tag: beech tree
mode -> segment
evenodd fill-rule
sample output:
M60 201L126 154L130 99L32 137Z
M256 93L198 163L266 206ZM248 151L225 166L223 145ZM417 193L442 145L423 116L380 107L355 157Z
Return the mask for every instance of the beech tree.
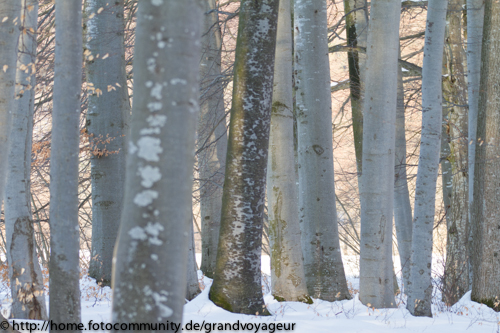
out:
M395 137L395 169L394 192L394 219L397 237L397 241L404 286L405 288L409 285L412 232L412 224L413 218L408 186L407 169L407 151L406 147L407 143L405 129L405 108L404 91L402 66L399 64L398 68L397 87L397 101Z
M16 69L18 43L20 32L19 28L21 8L21 0L6 0L0 2L0 14L2 18L0 21L0 34L2 38L0 50L0 156L8 156L10 129L11 131L11 114L15 105L14 101L15 91ZM0 205L3 199L7 169L7 158L0 158Z
M372 3L370 23L368 32L365 103L363 110L364 123L363 134L363 161L360 191L361 205L360 281L360 300L365 304L376 308L395 307L393 279L392 246L392 219L393 213L395 146L395 131L397 92L397 79L399 44L399 22L401 2L397 0L379 0Z
M408 310L415 316L425 316L432 317L431 307L432 287L431 273L433 241L432 234L434 224L436 183L438 175L442 111L442 81L441 74L447 7L447 0L431 0L428 7L424 53L424 60L422 74L422 126L420 152L415 196L410 279L407 306Z
M242 0L240 7L238 33L235 58L232 105L229 132L221 216L221 224L215 276L210 292L210 299L217 305L231 312L250 314L268 314L262 297L261 272L261 258L263 219L265 201L266 179L271 108L277 23L279 0Z
M195 133L199 107L198 99L199 87L198 67L201 54L201 36L202 4L199 0L141 1L138 5L135 52L134 57L134 97L126 172L125 194L121 224L114 258L112 319L114 323L181 323L186 293L187 260L191 217L191 197L193 176Z
M12 125L10 150L8 160L8 168L5 195L5 213L7 246L12 304L11 316L15 318L38 319L47 319L47 315L42 272L37 257L31 206L31 189L30 184L32 148L33 117L35 94L35 68L37 48L36 36L38 13L38 0L22 0L22 13L19 26L22 30L19 40L16 82L16 99L12 114Z
M468 250L469 248L468 256L469 260L468 264L469 276L469 290L472 286L473 276L472 250L473 246L473 231L475 228L473 225L474 220L471 212L473 208L474 196L475 153L477 134L476 136L477 129L478 107L480 78L481 56L481 49L483 32L484 12L484 0L467 0L467 72L468 94L468 189L469 207Z
M202 256L201 269L207 277L213 278L215 267L220 227L222 193L227 145L226 122L223 93L224 89L221 78L221 64L222 40L215 0L203 0L204 5L204 20L202 40L202 55L200 65L200 75L201 104L197 143L198 153L198 164L200 179L200 202L202 241Z
M130 114L130 104L125 69L124 40L124 1L93 0L85 2L86 30L85 70L89 94L86 127L91 147L92 215L92 245L91 258L89 266L89 275L105 285L109 285L111 281L112 258L120 221L124 188L125 168L125 136L127 128L126 121Z
M194 238L193 221L192 213L191 213L189 222L190 226L189 231L189 245L188 249L187 270L187 282L186 299L191 300L195 298L201 291L199 285L198 276L197 272L198 268L196 260L196 248Z
M474 195L472 219L474 239L473 244L473 279L471 300L493 307L497 312L500 308L499 304L500 292L500 263L498 259L500 250L500 229L498 225L498 215L500 211L500 198L498 188L498 177L500 177L500 144L499 140L500 118L498 111L500 106L498 98L500 92L498 84L500 77L500 58L498 52L500 45L500 32L497 28L500 24L500 4L496 1L486 0L484 10L484 24L481 63L478 116L477 123L477 139L476 146L474 184Z
M344 0L344 11L346 14L346 23L347 45L353 49L348 51L348 55L350 98L353 127L353 133L355 150L358 176L361 176L362 166L362 151L363 129L363 111L364 75L366 59L366 55L358 51L358 48L366 48L368 19L366 0Z
M267 188L269 227L269 236L271 252L271 280L273 297L278 300L312 302L308 294L304 271L300 229L294 155L293 120L292 41L291 0L280 0L276 44L274 75L274 81L268 163Z
M448 212L447 227L446 261L445 268L445 285L442 299L448 304L454 304L469 290L468 243L468 226L469 222L468 215L468 181L467 176L468 148L469 144L467 134L468 124L467 107L466 56L462 39L463 32L462 25L462 0L449 0L447 13L446 46L444 50L445 62L443 84L443 97L446 102L445 106L448 110L448 120L447 129L449 136L450 154L448 158L451 163L452 188L451 206Z
M78 200L79 126L81 106L80 97L81 93L82 47L82 5L81 0L56 0L55 18L56 22L56 45L55 56L51 152L50 163L51 167L50 172L51 177L50 190L50 245L51 249L49 269L50 273L49 282L52 287L50 294L50 319L59 323L76 323L81 321L81 316L79 280L79 249Z
M327 8L325 0L294 0L294 38L296 94L296 109L298 144L299 206L299 215L302 234L302 249L304 257L305 276L309 294L313 297L331 301L351 298L348 290L340 251L335 196L333 158L332 119L327 24Z

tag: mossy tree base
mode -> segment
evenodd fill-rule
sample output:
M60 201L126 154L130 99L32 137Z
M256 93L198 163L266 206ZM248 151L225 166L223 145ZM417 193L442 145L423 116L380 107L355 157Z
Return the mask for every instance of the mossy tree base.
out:
M219 293L211 291L209 295L209 299L216 305L230 312L235 313L263 316L267 316L271 315L264 304L260 302L252 302L248 307L248 302L246 299L243 303L241 298L229 299L222 294L224 293Z

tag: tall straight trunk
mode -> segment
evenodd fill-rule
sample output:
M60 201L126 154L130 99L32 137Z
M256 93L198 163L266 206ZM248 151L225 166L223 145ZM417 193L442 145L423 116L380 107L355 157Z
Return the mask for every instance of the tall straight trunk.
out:
M125 192L121 224L115 252L113 274L113 310L112 319L114 323L162 323L167 325L168 331L175 331L169 323L181 323L186 293L186 280L189 237L189 223L191 223L192 188L196 124L199 110L198 99L198 66L201 53L201 2L197 0L178 1L140 1L138 7L134 67L134 98L126 173Z
M187 280L186 299L191 300L195 298L201 291L199 285L197 272L198 268L196 260L195 245L194 236L193 217L191 212L190 216L189 241L188 253L187 266L187 273L186 282Z
M456 303L469 289L468 254L468 189L467 170L468 149L467 124L468 120L466 107L467 101L466 64L466 56L462 44L462 8L465 0L450 0L448 5L446 43L444 55L446 72L443 81L443 97L447 101L450 138L450 158L452 169L452 202L450 214L450 218L447 222L447 241L444 289L443 296L446 303L451 305Z
M469 258L469 289L472 289L473 274L472 253L473 235L472 231L474 230L472 215L471 213L474 199L474 176L476 139L478 111L480 77L481 55L481 50L483 30L484 12L484 0L466 0L467 12L467 61L468 103L468 140L469 144L468 151L468 172L469 220L469 225L468 236L469 250L468 254Z
M445 218L447 225L451 222L452 192L453 186L453 179L451 159L450 141L449 114L449 108L443 108L442 122L441 133L441 143L440 158L441 174L442 190Z
M36 251L36 244L31 213L30 179L31 171L31 156L35 91L35 68L37 44L36 39L38 12L38 0L22 0L22 13L20 23L22 31L19 41L19 58L17 66L16 85L16 106L13 111L12 118L12 126L10 150L8 160L8 167L5 200L5 212L7 245L12 303L11 317L15 318L38 319L47 319L47 313L44 293L43 277Z
M362 24L364 20L366 30L365 11L358 7L362 1L357 0L344 0L344 10L346 14L346 23L347 45L354 49L347 53L348 57L350 92L350 97L352 116L353 131L355 151L358 175L361 176L362 164L362 150L363 124L361 80L361 67L365 65L364 60L360 65L360 52L355 50L358 46L358 33L366 36L366 31L360 31L358 32L357 28L363 29ZM359 44L365 44L362 46L366 47L366 39L359 39Z
M89 268L89 275L105 285L109 285L111 281L112 259L120 221L124 188L126 157L125 144L126 120L130 111L130 106L125 67L124 36L124 0L110 2L106 0L87 0L85 4L86 28L86 77L88 84L91 88L89 96L86 126L91 146L92 219L92 250Z
M81 318L79 279L79 235L78 212L78 171L80 105L82 58L82 4L80 0L71 1L63 0L56 0L56 40L54 86L53 101L50 170L51 181L50 186L50 242L51 252L49 269L50 273L50 319L56 322L80 322Z
M78 222L78 158L79 146L80 98L82 79L82 5L81 1L56 0L56 53L54 75L54 99L52 115L52 137L50 163L50 265L49 269L50 273L50 320L61 323L73 323L80 322L80 289L79 285L80 275L79 259L80 241Z
M398 65L397 92L397 103L396 118L395 141L395 169L394 192L394 218L397 237L397 241L405 290L409 283L411 251L412 231L412 210L409 193L407 175L405 121L405 114L404 91L402 66Z
M213 278L214 276L220 227L222 193L227 145L226 122L224 103L224 89L221 78L221 54L222 40L219 26L216 2L215 0L204 0L204 23L202 33L202 54L200 66L201 82L201 89L202 93L197 145L198 151L198 165L200 177L200 199L202 242L202 256L201 269L207 277Z
M313 302L308 295L304 271L301 243L301 236L298 213L298 201L294 157L293 117L292 56L292 29L290 0L280 0L275 57L274 82L268 162L267 188L269 227L269 236L271 252L271 280L273 297L281 301L296 301Z
M297 131L298 135L299 215L302 234L302 249L304 257L305 276L309 295L329 301L348 299L349 295L340 250L335 197L333 157L332 118L327 26L327 8L325 0L295 0L294 11L295 66Z
M279 0L242 0L240 8L238 33L234 68L233 99L229 131L224 188L223 195L221 225L215 276L210 292L210 299L217 305L229 311L248 314L268 314L262 297L261 274L261 253L264 210L270 121L278 8Z
M399 22L401 3L396 0L380 0L372 3L370 23L368 33L365 100L363 112L364 119L363 140L363 165L360 190L361 206L360 284L360 299L363 303L376 308L395 307L393 279L392 245L394 180L396 112L397 106L397 80L399 45Z
M431 273L433 240L432 235L434 223L436 186L439 164L442 111L442 77L441 72L442 66L444 39L446 24L447 0L430 0L427 15L427 22L425 35L424 56L422 75L422 126L420 152L416 185L412 242L410 281L407 305L408 310L414 315L432 317L431 307L432 287Z
M0 2L0 11L2 18L0 22L0 35L2 38L0 41L0 156L8 156L9 150L9 139L11 128L11 115L15 106L15 91L16 69L18 46L20 31L19 27L21 11L21 0L4 0ZM7 158L0 158L0 206L3 200L7 169Z
M473 254L474 272L471 299L477 302L483 303L497 311L500 309L498 302L500 295L500 232L498 217L500 213L500 193L498 189L500 173L500 139L498 134L500 130L500 116L499 112L500 104L498 98L500 91L498 83L500 79L500 32L498 28L500 24L500 2L488 0L485 3L485 9L480 79L477 138L475 162L473 211L472 215L474 230Z

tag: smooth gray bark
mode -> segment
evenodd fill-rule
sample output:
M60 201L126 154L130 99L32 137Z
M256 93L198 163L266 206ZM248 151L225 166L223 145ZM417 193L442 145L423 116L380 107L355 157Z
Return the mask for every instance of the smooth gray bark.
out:
M127 161L125 191L121 224L115 252L113 274L113 308L112 319L114 323L181 323L186 293L187 262L191 216L195 134L199 108L198 100L199 86L198 66L201 53L201 34L202 6L199 0L170 1L141 1L138 5L134 67L134 99ZM176 331L168 324L167 331Z
M262 295L261 274L261 257L269 136L270 125L277 22L279 0L242 0L240 8L238 33L234 69L233 96L229 132L222 206L222 213L215 277L210 292L210 299L217 305L232 312L256 315L268 314Z
M85 4L86 28L86 71L87 85L92 88L89 92L86 127L91 147L92 218L92 249L89 267L89 275L105 285L109 285L111 281L112 259L120 221L124 188L126 157L125 145L126 121L130 112L130 106L125 67L124 38L124 0L111 1L107 0L87 0Z
M498 180L500 176L500 139L499 135L500 127L500 102L498 98L500 91L498 83L500 79L500 29L500 2L491 0L486 0L485 9L480 79L477 138L475 161L473 214L472 215L474 231L473 253L474 272L471 299L476 302L483 303L499 312L500 286L500 231L498 219L500 212L500 193Z
M328 52L327 17L326 0L294 0L294 39L296 98L296 109L298 144L299 204L299 214L302 236L302 247L307 287L310 296L330 301L346 299L350 298L347 286L340 250L335 196L333 158L332 117L330 83L330 72Z
M363 111L364 120L363 139L363 165L360 190L361 206L360 284L360 300L365 304L377 308L395 307L393 276L392 247L394 181L396 112L397 106L397 82L399 43L399 22L401 3L397 0L380 0L372 3L368 36L365 101Z
M467 0L467 72L468 94L468 140L469 144L468 151L468 175L469 219L469 235L468 239L469 247L469 289L472 288L473 273L472 252L473 234L474 226L472 226L473 220L471 214L474 199L475 147L476 149L478 107L480 78L481 56L481 50L483 30L484 14L484 0Z
M404 89L402 71L402 66L398 65L397 93L397 105L396 118L395 141L395 169L394 192L394 216L399 254L405 291L409 281L412 233L412 226L413 218L408 186L406 153L405 114Z
M438 175L439 163L442 111L442 66L444 39L446 24L447 0L429 0L424 50L424 58L422 78L422 126L420 152L416 185L412 245L410 281L407 305L408 310L414 315L432 317L431 307L432 287L431 273L433 240L432 235L434 224L436 184Z
M36 319L47 319L47 315L42 272L38 261L31 209L30 183L34 103L35 95L35 66L37 45L36 40L36 34L38 14L38 0L22 0L22 12L20 25L23 29L19 39L19 57L17 66L16 85L16 101L12 116L12 125L10 150L8 160L7 180L5 194L5 212L7 247L7 254L9 265L10 283L12 299L11 317L15 318Z
M202 93L197 145L198 151L198 165L200 177L200 207L202 239L202 256L201 269L207 277L213 278L214 276L220 227L222 193L227 145L226 122L224 103L224 88L221 73L221 61L222 41L217 12L213 11L217 8L215 0L204 0L204 24L202 32L202 54L200 66L201 84L200 88Z
M58 323L77 323L81 321L79 278L79 248L78 200L79 126L81 107L80 96L81 92L82 48L82 4L80 0L56 0L56 40L54 86L53 101L50 170L51 181L50 186L50 227L51 237L50 241L51 251L49 271L50 271L50 319Z
M294 155L293 119L292 52L292 29L290 0L280 0L276 45L274 75L274 82L269 145L267 184L268 215L269 225L269 237L271 252L271 287L273 296L280 301L295 301L312 302L308 294L304 271L300 229Z
M201 291L199 286L198 275L198 268L196 260L193 221L192 212L190 216L189 240L187 269L187 273L186 282L187 280L186 299L189 301L195 298Z
M11 131L11 114L14 108L16 69L18 47L18 43L20 32L19 26L20 22L21 4L21 0L4 0L0 2L0 15L2 18L0 21L0 35L2 38L0 41L0 156L8 156L10 129ZM3 200L7 169L7 158L0 158L0 206Z

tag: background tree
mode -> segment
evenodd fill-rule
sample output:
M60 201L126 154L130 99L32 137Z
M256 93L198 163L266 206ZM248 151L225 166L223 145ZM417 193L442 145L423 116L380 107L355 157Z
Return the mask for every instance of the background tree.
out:
M130 106L125 67L124 40L124 1L93 0L85 2L86 30L86 39L85 64L87 84L89 92L86 127L90 142L92 193L92 249L88 275L108 286L111 281L112 259L120 221L124 188L126 147L125 142L125 136L127 129L127 120L130 114Z
M415 316L425 316L432 317L431 307L432 287L431 273L433 241L432 234L434 224L436 185L439 163L442 110L442 82L441 73L445 30L446 26L447 0L430 0L427 15L427 19L422 78L422 131L415 198L411 262L410 281L407 305L408 310Z
M393 214L395 143L398 56L399 50L399 33L400 1L388 0L378 0L372 4L367 49L365 104L363 110L364 123L363 134L363 166L360 191L361 205L360 299L363 303L376 308L395 307L393 283L392 244L392 218Z
M12 115L12 127L5 197L5 214L9 269L12 300L11 316L15 318L38 319L47 319L47 315L42 272L38 260L32 215L30 179L31 173L33 117L35 94L35 70L37 39L38 0L22 0L22 7L20 24L21 32L19 39L19 45L16 81L16 100Z
M462 24L463 0L450 0L448 6L444 54L445 62L443 84L443 97L446 101L445 107L449 108L447 128L449 132L450 155L448 157L451 163L452 189L451 208L449 212L446 253L444 299L447 304L454 304L469 290L468 253L468 196L467 155L468 149L467 124L468 120L467 111L467 85L465 73L466 67L466 57L462 39L463 29Z
M407 166L407 151L406 147L407 143L406 137L404 88L403 79L403 72L401 64L398 65L397 89L397 101L395 139L395 170L394 193L394 219L396 231L398 248L404 286L405 288L409 285L412 232L412 226L413 218L408 185Z
M138 10L134 62L134 98L128 156L123 214L115 254L115 265L113 271L113 314L112 319L114 323L181 323L186 293L187 258L189 241L189 224L191 220L191 199L195 140L194 136L199 108L198 100L199 84L198 66L201 53L201 2L197 0L140 2Z
M326 0L294 0L294 50L295 58L294 69L296 88L296 109L298 144L299 213L302 235L302 249L304 257L305 276L309 294L313 297L331 301L350 298L346 282L340 249L335 201L335 195L333 161L332 117L330 83L330 70L328 54L327 9Z
M362 48L366 49L366 42L368 22L367 7L366 0L344 0L344 8L346 24L346 28L347 46L352 49L348 52L350 99L352 115L353 133L357 167L358 175L361 175L362 165L363 116L363 112L364 74L364 68L366 64L366 50L363 54L358 50Z
M20 31L19 29L21 8L21 0L8 0L0 2L0 12L3 18L0 22L0 34L2 38L0 50L0 156L8 156L10 129L11 131L11 114L15 106L14 102L18 43ZM3 200L7 169L7 159L1 157L0 162L0 205Z
M477 135L476 136L477 129L478 107L480 78L481 56L481 49L483 32L484 12L484 0L466 0L467 10L467 72L468 94L468 191L469 205L468 252L469 264L468 262L469 278L469 289L472 289L473 273L472 253L473 243L473 235L472 231L476 228L473 225L472 213L474 197L475 152Z
M498 27L500 23L500 3L496 1L486 0L484 10L484 24L481 63L477 135L474 182L474 195L472 219L474 239L473 244L473 281L471 299L476 302L483 303L497 311L500 309L499 303L500 293L500 264L499 260L500 244L500 229L498 225L498 215L500 211L500 198L498 188L498 179L500 171L500 143L498 134L500 130L499 98L500 90L498 84L500 77L500 58L498 53L500 49L500 31Z
M282 301L295 301L312 302L308 294L304 271L298 210L298 202L294 155L292 69L292 29L290 0L280 0L276 43L273 96L269 145L267 184L267 191L269 226L269 236L271 252L271 276L272 292L275 299Z
M269 136L277 23L279 0L243 0L240 6L239 21L234 70L233 94L227 153L221 217L221 225L216 267L216 274L210 292L210 299L217 305L229 311L254 315L267 313L262 296L261 275L261 251Z
M58 288L51 288L50 301L50 319L56 322L76 323L81 321L80 313L79 264L78 188L78 167L80 106L82 58L82 4L80 0L71 1L63 0L56 0L55 18L56 28L56 38L52 124L51 156L50 161L51 168L50 199L50 245L51 249L50 260L50 285Z
M220 227L222 193L227 145L226 120L224 102L224 87L221 72L221 64L222 40L216 4L216 0L204 0L204 22L202 40L202 55L200 65L201 104L197 143L198 153L198 165L200 181L200 208L202 239L202 255L201 270L209 277L213 278L215 268Z
M186 299L191 300L195 298L201 291L199 285L198 276L197 272L198 268L196 260L196 256L193 225L193 220L192 222L193 217L191 212L191 219L189 222L190 227L189 234L190 239L189 240L188 254L187 265L187 276L186 278L187 282Z

